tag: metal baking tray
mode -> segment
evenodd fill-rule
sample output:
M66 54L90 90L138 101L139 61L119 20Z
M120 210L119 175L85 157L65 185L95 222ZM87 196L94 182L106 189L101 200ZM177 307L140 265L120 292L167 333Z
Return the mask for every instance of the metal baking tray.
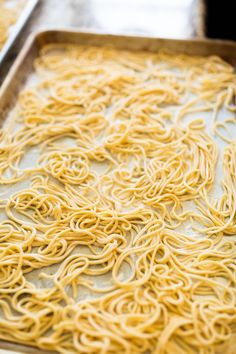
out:
M12 47L23 28L26 24L33 12L39 0L27 0L15 24L10 27L10 34L7 40L4 45L0 51L0 65L2 64L9 54L10 50Z
M0 113L1 125L7 118L16 101L18 94L33 71L33 66L34 60L39 54L40 50L44 45L52 43L61 43L81 44L103 46L112 46L119 49L155 51L165 48L177 52L195 55L218 55L232 64L236 66L236 43L232 42L215 40L207 40L203 39L187 40L163 39L152 37L119 35L70 30L58 29L60 30L44 30L33 35L29 38L12 67L0 90ZM42 350L28 346L21 345L0 340L0 349L6 349L24 353L33 353L38 354L53 353L55 352Z
M52 43L64 43L81 44L103 46L112 46L116 48L132 50L139 50L156 51L162 48L166 48L175 52L184 53L192 55L201 55L205 56L212 55L218 55L236 67L236 42L218 40L196 39L187 40L179 39L169 39L131 35L120 35L108 34L96 31L96 32L89 31L61 29L46 29L32 35L25 44L8 74L3 83L0 89L0 117L1 121L5 119L10 107L15 100L16 96L22 87L31 71L32 73L34 60L38 55L40 50L44 45Z

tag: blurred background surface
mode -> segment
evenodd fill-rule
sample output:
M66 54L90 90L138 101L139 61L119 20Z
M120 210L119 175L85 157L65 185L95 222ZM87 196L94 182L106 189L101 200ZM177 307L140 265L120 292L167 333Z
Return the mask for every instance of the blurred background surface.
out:
M35 12L34 21L30 23L36 28L40 26L67 26L91 28L100 29L111 32L123 32L152 34L163 37L174 37L183 38L193 36L195 30L194 9L196 0L60 0L41 0L37 13Z
M40 0L37 12L31 22L31 27L37 29L43 26L69 26L102 29L111 32L130 32L150 34L162 37L167 37L184 38L194 36L208 36L214 38L221 38L236 39L235 21L236 7L236 0L126 0Z

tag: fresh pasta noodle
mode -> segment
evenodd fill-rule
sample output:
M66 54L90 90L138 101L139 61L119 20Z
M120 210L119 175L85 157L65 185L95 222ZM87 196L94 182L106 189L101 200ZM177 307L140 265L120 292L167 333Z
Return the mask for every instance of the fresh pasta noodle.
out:
M16 19L16 14L14 10L5 8L6 7L1 6L1 2L0 5L0 49L2 48L6 41L8 37L9 29L9 27L15 23Z
M15 24L16 21L23 5L24 5L25 1L26 0L21 0L16 3L14 7L10 6L8 6L9 1L7 0L1 0L0 3L0 50L4 45L8 38L9 34L10 27Z
M236 144L232 143L225 148L223 165L224 179L222 183L223 188L224 192L222 198L213 204L210 203L206 194L204 201L207 206L207 210L200 208L205 216L203 224L209 225L205 232L215 233L215 229L217 232L224 231L224 234L235 235L236 229L236 197L235 193L236 187Z
M35 62L36 81L21 92L12 115L1 131L0 184L10 190L1 194L0 209L5 218L0 224L0 338L62 353L123 354L206 354L229 353L236 347L233 341L236 325L236 245L236 138L222 135L220 128L226 124L234 125L235 99L235 73L231 66L218 57L198 57L161 51L154 53L118 50L111 48L52 44L44 47ZM215 194L216 172L218 164L223 165L222 195ZM223 107L229 116L222 122L219 117ZM203 119L207 113L211 114L208 123ZM225 146L222 156L219 138Z

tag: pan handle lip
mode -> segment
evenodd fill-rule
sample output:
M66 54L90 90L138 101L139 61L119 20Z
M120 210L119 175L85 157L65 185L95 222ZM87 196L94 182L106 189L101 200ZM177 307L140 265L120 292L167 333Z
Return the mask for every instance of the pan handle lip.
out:
M152 34L142 34L133 32L129 32L125 33L116 31L114 32L101 29L81 27L53 27L47 26L39 29L32 34L36 40L42 37L54 34L66 33L67 34L75 34L79 35L80 34L85 35L104 36L117 38L121 37L125 38L142 39L146 39L157 40L161 42L169 42L192 43L197 43L202 44L202 43L210 45L212 44L215 45L230 46L236 49L236 41L211 38L197 37L188 38L162 37Z

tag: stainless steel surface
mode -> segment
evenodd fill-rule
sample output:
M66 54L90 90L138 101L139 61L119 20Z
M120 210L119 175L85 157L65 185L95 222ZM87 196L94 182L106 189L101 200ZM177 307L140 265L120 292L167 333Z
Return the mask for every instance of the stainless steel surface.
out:
M4 46L3 47L0 51L0 64L1 66L5 59L6 60L9 54L10 50L14 44L17 38L25 25L29 18L32 14L39 0L28 0L21 13L16 23L12 26L13 28Z
M236 43L232 42L205 40L184 40L162 39L153 37L135 36L115 35L99 33L94 33L86 31L74 31L59 29L61 30L45 30L30 37L13 65L0 90L0 115L1 123L6 119L17 98L17 95L22 88L26 80L32 72L34 59L38 56L40 49L45 45L51 43L68 43L94 45L102 46L107 45L122 49L156 51L165 48L177 52L181 52L194 55L219 55L234 65L236 56ZM31 347L2 341L0 341L0 348L14 350L23 353L33 353L37 354L50 353L45 351Z

